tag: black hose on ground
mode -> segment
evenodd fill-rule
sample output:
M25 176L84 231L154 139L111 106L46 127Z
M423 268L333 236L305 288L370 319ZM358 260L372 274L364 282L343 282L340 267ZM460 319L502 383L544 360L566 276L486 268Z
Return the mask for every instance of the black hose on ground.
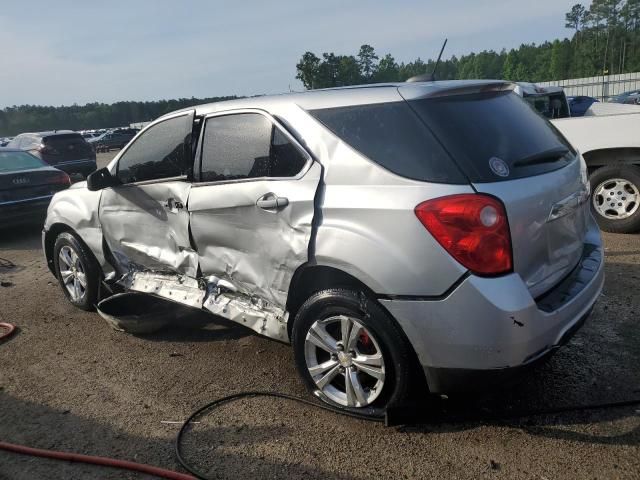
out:
M403 407L386 412L382 415L371 416L352 411L344 410L334 407L291 395L275 392L252 391L238 393L217 399L203 406L191 414L183 424L178 433L175 440L175 454L182 467L197 478L203 480L212 480L185 460L182 449L182 440L191 422L204 412L214 410L223 405L246 398L267 397L284 399L361 420L383 423L388 426L401 425L400 421L413 424L424 424L483 421L492 420L504 420L579 411L625 407L640 404L640 398L623 401L594 404L567 406L517 412L512 412L506 415L480 415L461 417L463 416L444 416L439 412L428 409L421 410Z

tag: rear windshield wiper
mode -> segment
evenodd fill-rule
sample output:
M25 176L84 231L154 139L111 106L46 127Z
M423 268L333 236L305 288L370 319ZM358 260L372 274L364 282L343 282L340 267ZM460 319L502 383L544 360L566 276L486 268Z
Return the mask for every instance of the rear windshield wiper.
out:
M569 148L563 147L557 147L533 154L518 160L512 164L516 167L528 165L532 165L544 163L551 163L556 161L565 156L569 152Z

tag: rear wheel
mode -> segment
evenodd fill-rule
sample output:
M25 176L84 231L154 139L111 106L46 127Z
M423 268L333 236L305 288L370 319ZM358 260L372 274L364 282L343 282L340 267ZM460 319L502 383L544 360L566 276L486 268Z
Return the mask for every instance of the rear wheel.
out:
M84 244L72 234L68 232L63 232L57 237L54 245L53 254L55 272L64 294L72 305L84 310L92 310L98 298L100 277L100 267L92 254Z
M640 168L632 165L613 165L599 168L591 175L590 180L592 192L591 208L598 223L603 230L616 233L631 233L640 230Z
M342 289L320 291L310 297L299 310L293 327L292 336L297 368L310 390L326 402L344 409L383 408L401 403L408 396L412 366L411 348L399 328L381 307L361 293Z

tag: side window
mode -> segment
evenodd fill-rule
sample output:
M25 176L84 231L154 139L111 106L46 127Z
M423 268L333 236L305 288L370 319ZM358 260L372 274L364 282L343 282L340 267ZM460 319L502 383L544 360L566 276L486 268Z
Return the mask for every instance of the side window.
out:
M163 121L151 127L132 144L119 160L117 168L117 176L124 183L128 183L175 177L185 175L191 167L191 137L192 115L184 115Z
M289 177L297 175L306 163L305 157L269 119L258 113L245 113L213 117L206 121L203 139L201 171L201 181L213 181L265 177Z

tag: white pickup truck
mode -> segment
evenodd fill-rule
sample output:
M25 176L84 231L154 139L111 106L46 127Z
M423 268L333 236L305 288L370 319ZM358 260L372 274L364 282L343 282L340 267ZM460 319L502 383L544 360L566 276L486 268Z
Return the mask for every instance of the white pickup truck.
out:
M640 231L640 106L609 103L594 103L582 117L571 117L570 108L563 90L559 87L541 87L528 83L518 83L515 91L526 99L541 113L548 117L552 123L582 154L587 164L592 193L591 206L594 215L602 229L611 232L628 233Z

